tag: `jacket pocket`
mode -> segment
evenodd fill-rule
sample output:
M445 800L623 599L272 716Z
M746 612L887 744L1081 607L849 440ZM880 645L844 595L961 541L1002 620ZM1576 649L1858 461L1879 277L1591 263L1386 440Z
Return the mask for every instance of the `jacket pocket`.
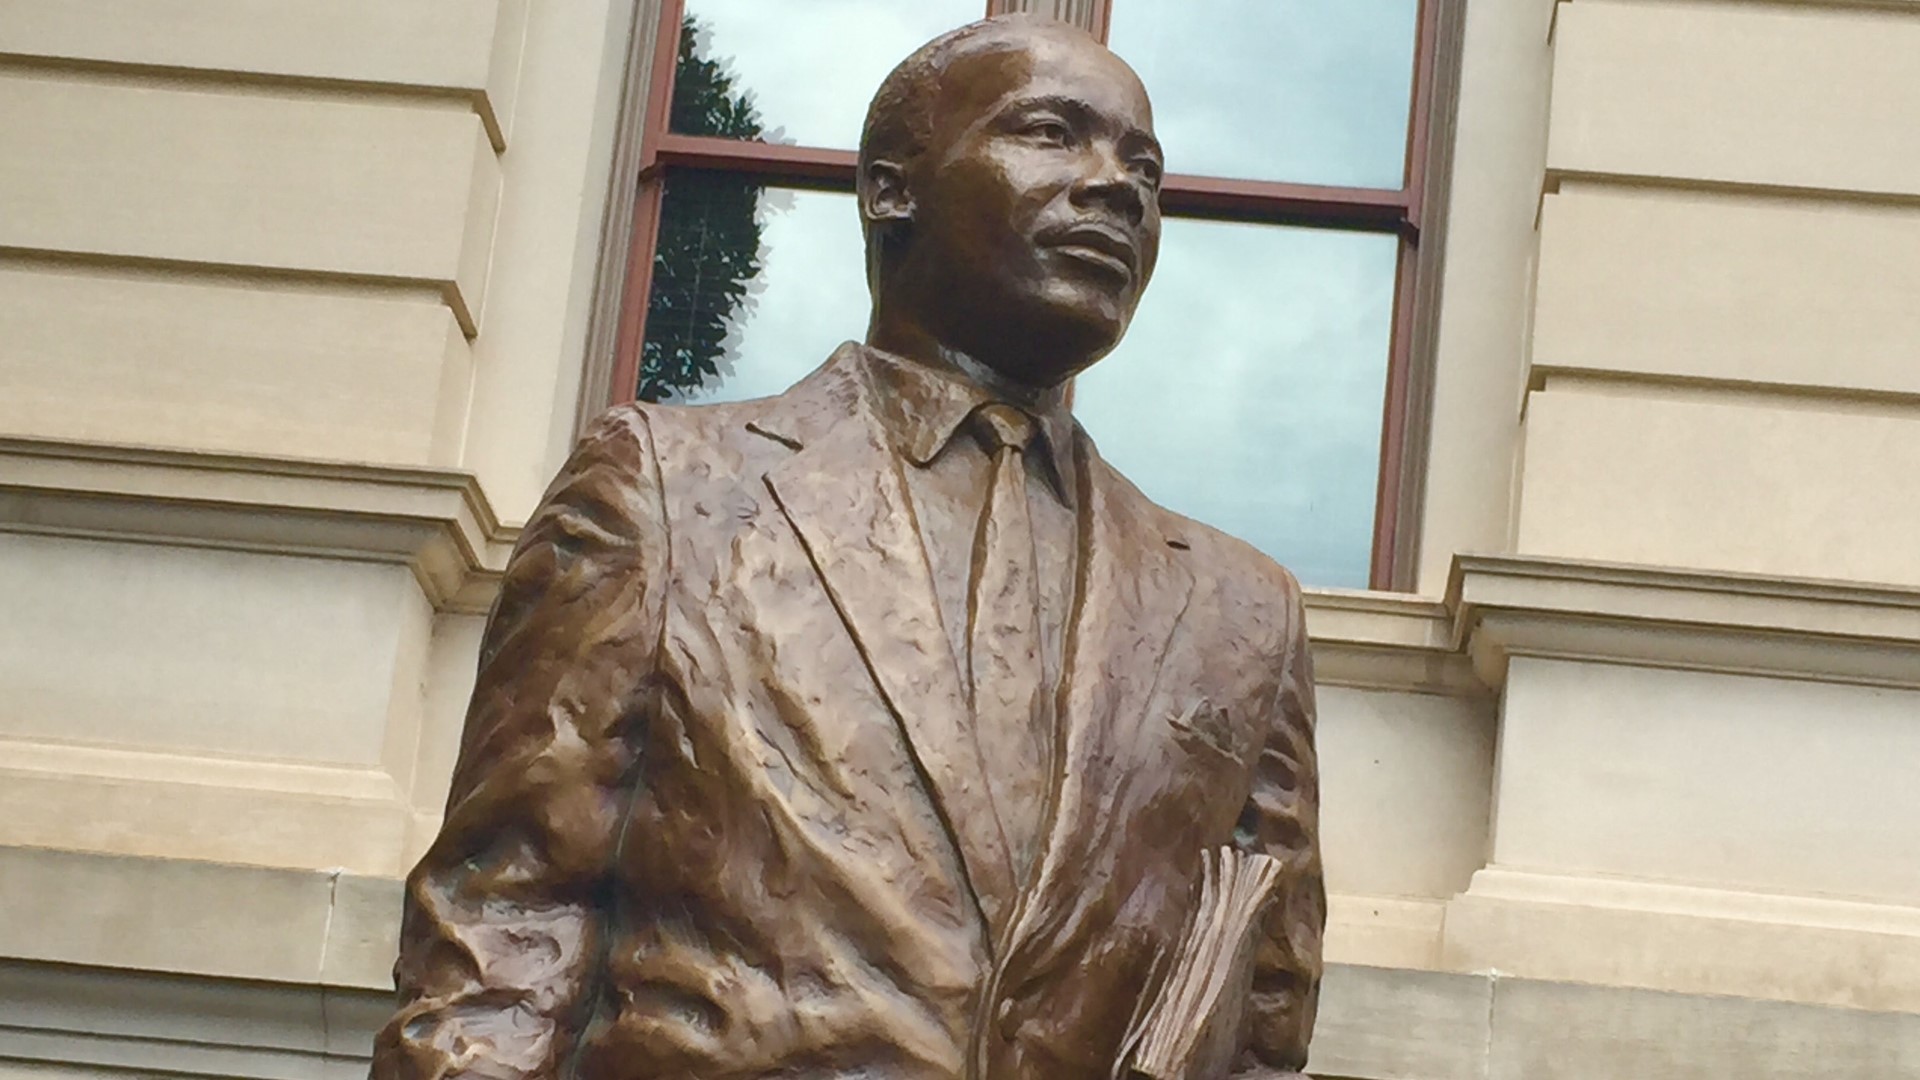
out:
M1203 757L1211 757L1228 764L1237 765L1241 764L1241 756L1235 745L1234 733L1225 710L1214 707L1205 697L1196 699L1179 712L1167 715L1167 723L1177 744L1193 753Z

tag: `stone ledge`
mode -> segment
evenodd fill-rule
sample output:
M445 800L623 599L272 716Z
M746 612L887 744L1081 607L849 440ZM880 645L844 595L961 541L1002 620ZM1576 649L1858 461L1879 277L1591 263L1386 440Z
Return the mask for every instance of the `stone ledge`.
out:
M401 903L401 881L338 872L284 869L140 856L108 855L37 848L0 847L0 959L227 979L379 990L389 989Z
M226 758L145 748L44 742L28 738L0 736L0 771L65 780L80 776L103 780L204 786L287 795L306 795L387 805L403 805L405 797L391 774L381 767L361 767L259 759Z
M391 994L78 966L0 960L0 1062L25 1062L54 1068L53 1076L152 1076L156 1074L286 1080L365 1078L371 1034L391 1007ZM12 1076L0 1063L0 1076Z
M1469 889L1446 905L1443 967L1454 970L1493 970L1528 978L1695 994L1735 995L1816 1006L1920 1014L1920 909L1897 905L1490 867L1477 872Z
M263 873L342 874L396 877L405 871L415 846L416 812L397 799L353 797L151 777L132 778L37 771L15 767L0 763L0 821L5 821L5 848L0 848L0 866L6 866L8 850L74 851L105 859L152 860L190 866L259 868ZM255 773L245 779L269 782L287 774ZM0 743L0 753L20 745ZM181 764L214 760L190 757ZM7 940L7 931L0 927L0 942Z
M0 846L0 944L0 960L32 961L295 984L320 983L343 989L384 989L389 986L402 902L400 879L341 871L249 865L150 855ZM1444 899L1338 894L1330 896L1328 962L1423 970L1440 967Z
M1594 1080L1657 1076L1665 1080L1801 1080L1879 1080L1920 1074L1920 1016L1592 986L1491 975L1444 974L1334 964L1325 979L1310 1070L1323 1080ZM166 1075L283 1080L340 1080L365 1076L372 1034L389 1014L389 993L38 963L0 962L0 1061L23 1064L35 1078Z
M430 602L441 611L485 613L518 531L500 523L477 480L469 473L17 438L0 438L0 531L170 544L400 564L411 568Z
M1528 556L1456 555L1444 598L1318 589L1305 591L1318 680L1330 686L1484 697L1504 685L1507 661L1512 655L1588 660L1733 674L1763 675L1906 688L1920 687L1920 589Z
M1350 965L1430 971L1443 970L1443 930L1448 901L1436 898L1370 895L1330 891L1323 954L1328 965Z
M1507 555L1457 555L1444 598L1309 588L1305 599L1319 677L1326 685L1453 696L1485 696L1503 684L1507 657L1517 655L1594 660L1739 674L1757 674L1920 688L1920 589ZM400 564L411 568L428 598L442 612L485 613L518 532L499 521L477 480L469 473L0 437L0 530L197 546Z
M1305 602L1318 684L1454 696L1484 696L1487 692L1452 639L1452 614L1442 601L1420 596L1330 589L1306 589Z
M1508 658L1517 656L1586 660L1733 674L1762 675L1907 688L1920 687L1920 589L1531 557L1463 555L1456 557L1445 602L1453 618L1452 641L1465 651L1487 686L1503 686Z

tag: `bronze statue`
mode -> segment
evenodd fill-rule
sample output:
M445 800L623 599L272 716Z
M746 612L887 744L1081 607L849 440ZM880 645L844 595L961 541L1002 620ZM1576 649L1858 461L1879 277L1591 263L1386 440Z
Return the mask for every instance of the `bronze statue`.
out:
M1068 413L1064 382L1117 343L1155 264L1161 161L1145 91L1129 68L1078 28L1003 16L936 38L887 77L868 113L857 178L875 308L865 344L847 344L785 395L736 405L616 407L585 435L524 532L490 621L442 833L410 878L399 964L400 1010L378 1037L373 1075L381 1080L441 1078L1109 1078L1136 1067L1133 1044L1200 908L1203 870L1244 854L1269 856L1275 901L1259 910L1226 1043L1233 1076L1286 1077L1303 1068L1316 1000L1325 905L1319 860L1311 675L1297 584L1247 545L1153 505L1107 464Z

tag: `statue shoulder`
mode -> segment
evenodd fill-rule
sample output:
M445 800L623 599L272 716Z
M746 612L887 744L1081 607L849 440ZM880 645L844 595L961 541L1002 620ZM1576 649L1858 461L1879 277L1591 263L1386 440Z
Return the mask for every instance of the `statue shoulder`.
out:
M1210 526L1181 517L1181 521L1196 554L1204 552L1204 558L1215 576L1231 581L1240 588L1256 591L1272 601L1292 605L1301 596L1301 588L1294 574L1270 556L1246 541Z
M1300 603L1301 587L1293 574L1270 556L1240 538L1176 512L1152 500L1099 454L1096 446L1093 461L1096 476L1110 494L1131 507L1135 520L1163 536L1168 546L1185 553L1181 561L1199 576L1215 580L1261 605L1292 609Z
M1186 545L1182 561L1204 585L1201 593L1212 624L1219 630L1250 642L1262 654L1283 655L1303 633L1304 615L1301 587L1295 575L1267 554L1240 538L1156 505L1171 546Z
M583 430L579 444L583 447L598 440L633 441L652 454L665 453L672 457L678 447L708 447L718 450L737 440L758 421L778 416L782 412L783 398L779 396L735 403L684 405L631 401L607 408Z

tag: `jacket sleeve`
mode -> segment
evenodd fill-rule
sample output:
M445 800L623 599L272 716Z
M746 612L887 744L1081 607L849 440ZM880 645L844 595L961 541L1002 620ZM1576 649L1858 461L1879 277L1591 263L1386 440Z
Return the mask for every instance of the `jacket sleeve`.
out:
M603 941L599 906L639 767L644 701L661 638L668 543L657 467L644 413L625 406L598 419L573 452L520 537L482 641L479 669L441 831L409 878L396 978L400 1008L375 1040L373 1080L529 1080L557 1076L590 1010Z
M1312 663L1299 587L1288 574L1283 582L1288 627L1277 663L1281 678L1265 745L1255 768L1251 796L1235 838L1244 850L1267 854L1281 861L1285 868L1279 895L1267 917L1257 951L1248 1029L1249 1045L1234 1073L1246 1079L1290 1076L1304 1069L1316 1012L1322 965L1322 944L1326 915L1326 897L1319 847L1319 790L1314 730L1316 718Z

